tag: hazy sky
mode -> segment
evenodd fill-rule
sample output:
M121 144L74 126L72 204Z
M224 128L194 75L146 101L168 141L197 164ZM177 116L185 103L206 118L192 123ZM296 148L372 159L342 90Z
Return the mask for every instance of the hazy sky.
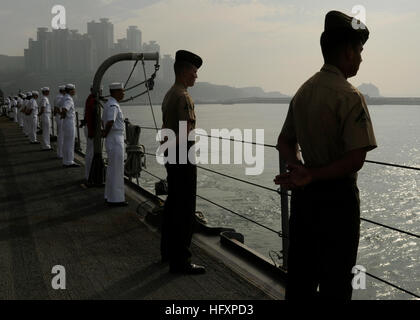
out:
M340 10L350 15L354 5L363 5L366 9L366 23L371 33L362 56L364 60L356 77L349 79L354 85L371 82L378 86L382 95L420 96L420 1L388 0L342 1L320 0L158 0L24 0L1 0L0 13L0 54L22 55L29 37L36 38L36 27L51 27L51 8L58 3L66 8L67 27L86 33L86 22L108 16L114 24L115 39L124 38L128 25L137 25L143 33L143 41L155 40L161 45L161 54L172 53L181 48L191 50L202 56L204 64L199 73L199 80L240 87L247 86L260 86L268 91L279 91L292 96L300 85L323 65L319 42L319 38L323 28L325 14L331 10Z

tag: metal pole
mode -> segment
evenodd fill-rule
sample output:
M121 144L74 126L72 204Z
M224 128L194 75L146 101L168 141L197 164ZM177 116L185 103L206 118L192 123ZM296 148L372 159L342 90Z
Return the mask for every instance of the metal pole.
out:
M93 84L92 92L95 97L95 126L94 149L94 154L89 175L88 183L94 185L103 185L105 176L104 175L104 163L102 157L102 136L101 111L99 97L99 91L102 79L106 71L114 64L121 61L146 60L156 61L157 65L160 57L158 52L153 53L123 53L111 56L101 64L95 74Z
M51 131L53 138L54 136L54 114L55 113L51 112L51 130L53 131Z
M76 121L77 135L77 139L76 150L79 151L81 150L80 137L80 131L79 122L78 113L76 110Z
M282 236L283 234L282 241L283 263L283 267L287 270L288 263L289 235L289 205L287 193L287 190L281 187L280 186L281 196L281 218ZM279 158L280 174L286 173L286 162L280 158L280 152L279 154Z

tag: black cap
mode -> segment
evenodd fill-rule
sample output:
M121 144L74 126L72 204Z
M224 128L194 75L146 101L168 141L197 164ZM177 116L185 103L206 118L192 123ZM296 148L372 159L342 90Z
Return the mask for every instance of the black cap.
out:
M350 33L359 36L363 45L368 40L369 36L369 31L365 24L359 20L343 13L338 11L331 11L326 14L325 19L324 32L328 34ZM355 20L354 24L356 28L354 28L352 23L353 19Z
M200 68L203 62L201 58L197 55L191 52L184 50L179 50L176 52L176 56L175 58L176 62L188 62L195 66L197 69Z

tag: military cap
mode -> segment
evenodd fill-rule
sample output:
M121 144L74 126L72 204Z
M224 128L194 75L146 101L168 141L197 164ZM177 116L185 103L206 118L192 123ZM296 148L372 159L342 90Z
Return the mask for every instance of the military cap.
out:
M28 97L32 97L32 92L27 92L26 95Z
M71 83L65 85L65 89L70 90L75 89L75 85L73 84L69 84Z
M65 90L65 85L61 85L57 88L59 88L59 91L64 90Z
M39 92L35 90L33 91L32 92L33 97L35 95L39 96Z
M178 50L176 53L175 61L178 62L188 62L195 66L197 69L200 68L203 62L201 58L197 55L191 52L184 50Z
M26 99L26 95L25 94L21 94L21 97L22 99Z
M43 87L42 89L41 87L41 92L43 92L50 91L49 87Z
M365 24L359 20L343 13L338 11L331 11L326 14L325 18L324 31L325 33L329 34L350 33L359 36L363 45L368 39L369 35L369 31ZM353 23L353 19L356 21Z

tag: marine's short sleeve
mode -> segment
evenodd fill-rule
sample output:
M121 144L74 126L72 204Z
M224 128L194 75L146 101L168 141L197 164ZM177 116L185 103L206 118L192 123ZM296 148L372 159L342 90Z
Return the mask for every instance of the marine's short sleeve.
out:
M109 105L106 110L105 115L105 119L104 117L105 123L109 121L114 121L114 123L116 119L118 114L118 106L116 105Z
M179 121L187 121L191 120L191 116L189 110L190 108L188 100L186 96L181 94L177 100L177 109L178 117Z
M361 96L356 103L352 106L349 113L344 119L342 131L342 137L344 145L344 153L356 149L365 148L369 151L377 147L376 139L374 134L372 122L365 102Z
M293 98L291 102L290 101L288 112L284 123L281 131L280 135L286 139L295 141L297 140L296 136L296 132L294 123L293 110Z

